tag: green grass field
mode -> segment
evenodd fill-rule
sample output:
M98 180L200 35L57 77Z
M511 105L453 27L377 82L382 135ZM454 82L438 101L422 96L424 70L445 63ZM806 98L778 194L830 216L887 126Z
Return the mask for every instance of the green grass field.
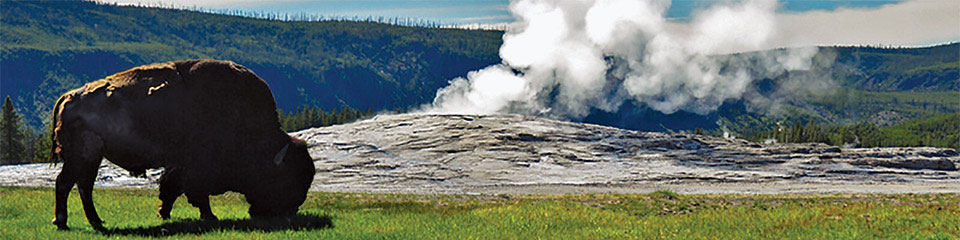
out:
M297 238L358 239L637 239L663 238L686 239L838 239L904 238L915 239L960 239L960 194L845 195L680 195L667 191L635 195L601 194L549 196L485 195L440 195L311 193L293 222L249 220L242 195L229 194L213 197L211 201L214 212L221 218L219 222L199 222L197 211L181 198L171 220L163 221L156 217L157 191L152 189L94 189L94 199L107 229L104 233L93 230L84 218L77 192L72 193L69 203L71 231L58 231L50 222L53 209L53 188L13 188L0 188L0 239L64 239L173 237L177 238L250 239Z

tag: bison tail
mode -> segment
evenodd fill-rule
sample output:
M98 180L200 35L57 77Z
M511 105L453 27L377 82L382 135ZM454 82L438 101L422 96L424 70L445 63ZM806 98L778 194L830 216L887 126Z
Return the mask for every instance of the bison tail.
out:
M57 137L57 133L56 129L59 127L60 115L60 108L66 98L65 96L61 96L54 107L52 115L52 119L50 127L49 127L51 139L50 159L49 160L50 163L56 163L60 161L60 157L57 151L57 144L58 146Z

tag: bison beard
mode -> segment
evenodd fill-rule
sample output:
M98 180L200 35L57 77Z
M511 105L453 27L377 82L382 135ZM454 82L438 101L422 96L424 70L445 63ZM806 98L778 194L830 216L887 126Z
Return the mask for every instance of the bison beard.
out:
M191 204L199 209L201 219L216 220L209 207L208 196L231 191L243 193L250 205L250 217L269 217L295 214L305 199L315 171L312 159L308 154L305 142L289 136L281 130L272 93L265 82L245 67L231 62L208 60L188 60L141 66L88 83L61 96L53 111L53 160L63 160L63 167L56 181L55 225L67 230L67 197L73 186L77 185L86 217L95 228L103 228L92 201L92 189L101 160L105 158L134 174L142 173L149 168L165 168L160 180L160 206L157 214L166 220L178 195L185 194Z

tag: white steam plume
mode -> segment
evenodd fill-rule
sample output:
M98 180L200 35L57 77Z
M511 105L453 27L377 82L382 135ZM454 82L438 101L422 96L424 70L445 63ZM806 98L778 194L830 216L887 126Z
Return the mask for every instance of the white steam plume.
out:
M726 100L741 98L753 78L775 75L790 70L810 69L810 60L817 52L816 48L779 51L738 57L721 57L717 55L764 49L777 34L776 2L772 0L747 0L713 7L698 13L687 23L670 22L664 17L670 1L646 0L598 0L568 1L519 0L510 2L510 10L517 20L505 33L500 51L503 63L469 73L467 77L452 80L449 87L439 90L433 103L425 111L481 114L503 112L545 115L566 118L583 118L593 108L615 112L623 101L634 99L666 114L681 110L702 113L713 111Z

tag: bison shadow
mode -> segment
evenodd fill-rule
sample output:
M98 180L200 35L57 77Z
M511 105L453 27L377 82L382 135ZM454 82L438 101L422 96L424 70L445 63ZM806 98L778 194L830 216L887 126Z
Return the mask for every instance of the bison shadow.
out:
M115 235L152 237L169 236L181 234L201 234L213 231L242 231L246 232L257 231L268 232L286 230L310 230L332 228L333 226L330 216L320 216L308 214L298 214L288 219L227 219L216 221L206 221L198 219L186 219L164 223L156 226L149 226L130 228L111 228L100 230L100 232L106 235Z

